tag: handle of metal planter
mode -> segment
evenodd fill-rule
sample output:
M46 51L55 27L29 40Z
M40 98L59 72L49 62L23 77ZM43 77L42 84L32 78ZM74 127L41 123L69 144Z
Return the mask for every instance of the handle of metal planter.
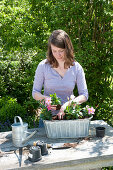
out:
M23 127L23 122L20 116L15 116L14 119L14 123L17 123L16 119L18 118L20 122L20 123Z

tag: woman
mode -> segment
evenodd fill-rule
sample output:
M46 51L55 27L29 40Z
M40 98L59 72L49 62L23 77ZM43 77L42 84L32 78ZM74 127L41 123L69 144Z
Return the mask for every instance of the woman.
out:
M63 119L64 114L64 110L68 104L69 105L72 101L79 103L80 104L88 100L88 92L85 77L84 72L82 67L78 62L74 61L74 52L72 43L68 35L65 31L61 30L56 30L54 31L53 31L48 41L48 44L47 59L44 60L40 62L36 70L33 88L32 94L34 99L36 100L40 100L48 98L50 93L51 94L56 93L56 95L60 98L61 98L62 105L60 111L59 109L58 115L59 119ZM68 97L69 99L72 94L73 96L73 91L76 84L77 86L79 96L76 97L68 101ZM41 94L41 90L44 85L44 95Z

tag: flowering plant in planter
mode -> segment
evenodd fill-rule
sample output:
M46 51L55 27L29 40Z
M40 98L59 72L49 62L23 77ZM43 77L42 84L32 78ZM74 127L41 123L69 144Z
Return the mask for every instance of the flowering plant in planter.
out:
M92 117L93 113L94 115L95 109L94 108L87 105L85 105L87 106L82 108L81 105L78 104L72 101L70 105L66 107L65 111L64 109L65 115L65 119L69 120L80 119L88 118Z
M70 138L83 137L88 136L89 132L89 126L91 118L95 111L95 109L94 108L87 105L86 107L82 107L82 106L75 102L74 102L72 98L70 98L70 104L67 106L66 107L64 111L65 113L64 120L56 120L58 117L56 114L55 119L52 116L52 106L58 104L61 104L61 102L59 103L60 99L58 98L57 98L56 94L52 94L54 95L50 95L50 98L46 99L45 104L44 106L44 101L41 107L42 108L41 115L42 119L44 120L44 124L47 136L47 137L52 138ZM48 121L50 120L55 120L53 121Z
M40 101L39 106L40 104L41 109L40 116L43 120L52 120L52 110L59 110L61 107L61 99L57 97L56 93L52 94L50 94L50 97L46 98L45 102L44 99Z
M95 111L95 109L94 108L87 105L84 107L80 107L82 106L77 103L72 101L70 105L66 107L66 109L64 111L65 114L64 119L69 120L80 119L89 118L93 116ZM44 100L40 101L40 105L41 109L40 117L44 120L48 120L57 119L59 118L56 116L53 117L52 114L52 110L60 110L61 106L61 102L60 98L57 97L56 93L52 94L50 94L50 97L46 98L45 102ZM72 99L72 96L69 98Z

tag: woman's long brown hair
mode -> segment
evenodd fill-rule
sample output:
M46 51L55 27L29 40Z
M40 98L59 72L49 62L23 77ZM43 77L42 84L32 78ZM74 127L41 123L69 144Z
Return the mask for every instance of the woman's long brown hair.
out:
M54 30L49 38L48 43L47 59L51 66L56 68L58 67L58 63L56 59L54 57L52 53L51 46L51 44L59 48L65 49L65 60L64 67L66 68L70 68L68 67L73 66L74 58L74 51L72 43L69 36L68 35L65 31L61 30L55 30L55 32Z

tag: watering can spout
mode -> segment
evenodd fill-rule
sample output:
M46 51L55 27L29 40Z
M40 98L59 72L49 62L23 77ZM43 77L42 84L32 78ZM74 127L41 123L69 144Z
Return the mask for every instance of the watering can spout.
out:
M36 130L30 134L26 139L22 141L22 144L24 144L33 136L38 132Z

